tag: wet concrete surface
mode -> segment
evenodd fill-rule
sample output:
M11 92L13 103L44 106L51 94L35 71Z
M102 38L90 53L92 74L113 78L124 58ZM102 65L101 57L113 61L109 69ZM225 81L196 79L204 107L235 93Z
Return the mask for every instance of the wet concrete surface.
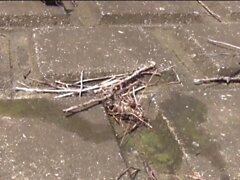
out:
M132 157L137 155L142 161L146 160L150 160L152 166L160 178L167 179L175 178L165 174L176 174L181 179L186 179L184 175L196 172L200 173L203 179L239 179L239 140L239 125L237 108L239 103L238 96L238 91L219 90L219 91L206 90L192 91L179 91L174 88L166 88L162 87L154 96L152 93L147 93L145 104L152 104L149 111L145 105L146 111L150 115L153 129L142 129L131 135L122 147L126 156L132 164L136 164L136 157L133 161ZM175 134L180 142L175 140ZM166 124L170 121L170 127ZM175 129L173 133L171 128ZM186 156L183 152L183 149L186 153Z
M1 178L8 179L99 179L114 179L120 171L126 168L121 158L120 153L111 129L105 118L106 117L101 107L97 107L85 113L66 118L61 110L66 106L66 103L50 101L46 99L18 99L16 100L1 100L0 104L1 122ZM115 167L113 170L111 167ZM69 105L72 103L67 103Z
M192 175L197 172L206 180L218 179L222 180L233 179L240 179L240 147L239 132L240 128L238 106L240 101L238 84L221 85L217 84L198 86L193 85L193 79L197 78L238 75L239 67L239 50L220 47L207 41L211 39L228 43L239 46L239 13L238 2L204 2L210 9L221 17L222 23L215 20L198 2L76 2L77 6L65 2L66 6L74 11L67 15L62 6L46 6L41 2L35 2L1 2L0 11L1 18L0 41L2 45L0 49L0 100L0 171L0 179L115 179L126 167L133 167L141 169L135 178L140 180L149 178L143 164L147 160L160 179L187 179L187 175ZM142 128L126 138L126 142L120 146L120 139L118 134L124 130L115 124L105 113L101 106L92 109L69 118L65 117L61 109L89 99L80 98L63 99L57 101L50 95L32 94L12 91L14 87L19 85L18 81L28 83L29 78L42 79L77 79L83 70L85 77L94 77L131 71L140 65L145 64L147 60L155 61L159 70L172 66L173 68L163 73L155 87L148 87L144 94L142 103L146 114L150 119L154 129ZM125 175L124 179L134 179Z

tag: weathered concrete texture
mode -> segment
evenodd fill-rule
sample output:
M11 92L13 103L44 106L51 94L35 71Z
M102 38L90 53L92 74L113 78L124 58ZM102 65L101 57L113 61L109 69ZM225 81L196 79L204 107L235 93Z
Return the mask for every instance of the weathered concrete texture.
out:
M100 9L102 17L100 23L101 24L162 24L167 23L165 24L176 23L199 23L203 21L202 16L204 17L206 15L205 11L201 8L197 2L173 2L175 3L162 1L160 2L147 2L149 1L141 2L104 2L102 1L97 3Z
M13 74L12 76L13 86L15 86L17 85L17 81L19 81L21 82L28 77L30 77L33 72L34 69L31 62L31 51L32 51L29 39L31 39L31 31L27 30L16 30L18 31L12 30L13 31L9 32L10 42L11 62Z
M0 164L0 179L92 179L114 179L118 176L120 172L126 168L120 155L120 153L111 129L101 107L97 107L69 118L65 118L61 109L76 102L57 102L44 99L36 99L26 100L22 99L9 101L3 100L0 101L0 111L1 115L0 120L1 125L0 153L1 151Z
M16 2L0 2L0 26L20 26L29 27L53 25L65 25L70 23L70 21L69 17L65 12L63 8L55 6L50 7L39 1L33 1L35 2L27 1L21 1Z
M71 24L78 26L80 25L89 26L94 26L98 25L101 18L101 14L99 8L96 3L97 2L91 1L76 1L76 6L71 13L70 17L71 21Z
M0 69L0 97L2 98L6 96L10 97L10 90L12 85L11 76L12 73L11 73L9 57L10 45L9 38L8 34L3 31L0 34L0 42L1 46L0 51L0 60L1 64Z
M219 15L221 20L225 22L234 22L239 20L240 18L240 2L238 1L204 1L204 2L212 11L213 12Z
M239 132L240 125L238 108L239 104L239 91L229 91L225 90L217 91L198 91L179 92L175 90L169 91L169 89L161 90L157 97L158 106L162 115L162 121L168 119L173 126L186 151L190 158L188 160L191 167L202 175L204 179L240 179L240 168L239 164L240 158L240 130Z
M113 74L127 72L134 70L142 64L146 64L148 60L157 62L157 66L160 70L171 66L171 60L161 47L157 41L148 34L141 28L109 27L87 28L47 28L35 29L33 33L35 51L37 64L43 76L60 78L65 77L79 78L81 70L90 74L91 77L107 74ZM174 81L176 78L175 74L171 70L164 73L170 73L170 75L163 77L167 81Z
M210 26L206 26L205 24L198 25L194 24L190 25L176 26L161 28L149 28L148 30L152 32L155 37L177 56L180 62L191 75L191 83L193 80L193 78L204 78L204 76L212 77L221 76L231 76L237 72L239 68L239 60L238 62L239 54L236 49L227 47L223 45L219 46L208 41L208 39L229 43L234 45L239 46L240 35L239 34L239 24L224 24L214 23Z
M1 77L2 82L1 87L2 91L6 90L5 93L5 97L13 98L15 94L14 90L12 88L20 84L16 83L18 82L23 82L28 76L28 78L32 76L33 74L37 74L34 67L32 63L32 52L33 52L31 44L30 40L32 35L31 33L32 32L27 29L23 30L24 29L16 29L14 30L10 28L5 28L7 29L2 30L1 37L1 45L2 43L1 52L2 63L1 68L2 68L1 72L2 79Z

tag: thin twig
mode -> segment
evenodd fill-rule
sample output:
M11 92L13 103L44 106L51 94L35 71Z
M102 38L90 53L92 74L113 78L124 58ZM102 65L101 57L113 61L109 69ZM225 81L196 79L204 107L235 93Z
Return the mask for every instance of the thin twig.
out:
M141 170L140 169L132 167L129 167L127 168L121 172L117 178L116 179L116 180L120 180L126 173L130 173L128 174L132 177L134 173L134 177L136 177L137 173ZM131 173L130 170L131 170L135 171Z
M81 73L80 82L81 80L80 85L80 91L79 96L82 96L83 82L83 70Z
M50 83L46 81L42 81L37 79L29 78L31 80L36 82L40 84L46 85L54 88L59 89L59 87L55 86L55 85Z
M15 90L18 91L32 92L41 93L68 93L72 92L70 93L75 93L79 94L80 93L80 89L71 88L63 89L57 89L59 88L53 89L47 89L31 88L15 87ZM81 90L83 91L81 91L82 93L85 92L93 90L101 88L100 87L99 85L95 85L93 86L87 87Z
M240 77L235 77L224 76L220 77L207 78L203 79L194 79L194 84L197 85L205 84L214 83L227 83L225 84L234 83L240 83Z
M144 160L143 163L143 165L147 174L148 174L148 179L151 180L158 180L158 178L155 171L151 168L148 161L146 160Z
M54 98L56 99L66 97L73 96L75 94L71 92L69 93L67 93L55 96Z
M71 112L75 110L76 109L83 108L87 108L87 107L92 105L94 104L98 105L97 104L101 103L101 102L106 100L108 98L112 96L112 94L108 94L110 95L107 95L103 97L97 99L93 99L85 103L69 107L70 108L64 109L63 108L63 112Z
M210 15L217 20L217 21L222 22L221 17L217 14L212 11L209 7L200 0L197 0L197 1Z
M235 45L234 45L224 42L211 39L208 39L208 41L216 45L218 45L223 46L221 45L225 46L239 50L240 50L240 47Z
M27 88L31 88L29 86L22 82L18 81L17 82L17 83Z
M157 70L155 70L153 74L151 76L148 81L148 85L152 79L155 75L156 72L157 74ZM143 96L144 92L143 91L139 98L138 102L141 102L141 100Z
M82 82L84 83L96 81L105 80L113 77L113 75L112 75L108 76L94 78L84 79ZM120 74L114 75L116 77L120 77L128 75L130 73L126 73L124 74ZM72 84L77 85L81 83L81 81L78 81Z

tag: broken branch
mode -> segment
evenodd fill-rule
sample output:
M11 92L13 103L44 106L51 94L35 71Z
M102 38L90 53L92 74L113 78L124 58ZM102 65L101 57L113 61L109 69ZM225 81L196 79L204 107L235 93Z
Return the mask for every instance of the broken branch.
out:
M227 83L225 84L234 83L239 83L240 81L240 77L232 77L225 76L221 77L215 77L211 78L199 79L194 79L194 84L197 85L205 84L214 83Z
M240 50L240 47L235 45L230 44L225 42L213 40L212 39L208 39L208 41L216 45L224 46L239 50Z

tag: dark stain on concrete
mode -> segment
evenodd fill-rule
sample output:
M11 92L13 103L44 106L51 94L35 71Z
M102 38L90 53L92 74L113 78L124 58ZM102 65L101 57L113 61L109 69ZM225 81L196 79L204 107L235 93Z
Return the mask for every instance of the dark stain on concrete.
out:
M20 118L32 118L36 120L36 124L38 120L49 123L53 123L67 131L69 131L77 134L85 140L87 141L91 141L96 143L100 143L108 140L113 138L113 136L109 136L112 132L111 128L104 124L91 123L85 116L85 118L80 114L75 115L67 118L62 111L63 106L53 102L46 99L23 99L19 100L0 100L0 114L4 116L10 116ZM97 113L96 116L100 116ZM97 118L99 117L94 117Z
M202 156L206 157L210 162L211 160L212 165L219 169L219 170L225 174L225 162L221 155L219 151L221 146L212 140L212 139L199 125L206 121L206 117L207 111L206 105L197 99L193 97L182 94L175 92L171 93L171 98L162 103L163 112L166 117L172 122L177 130L177 132L189 152L198 156Z

